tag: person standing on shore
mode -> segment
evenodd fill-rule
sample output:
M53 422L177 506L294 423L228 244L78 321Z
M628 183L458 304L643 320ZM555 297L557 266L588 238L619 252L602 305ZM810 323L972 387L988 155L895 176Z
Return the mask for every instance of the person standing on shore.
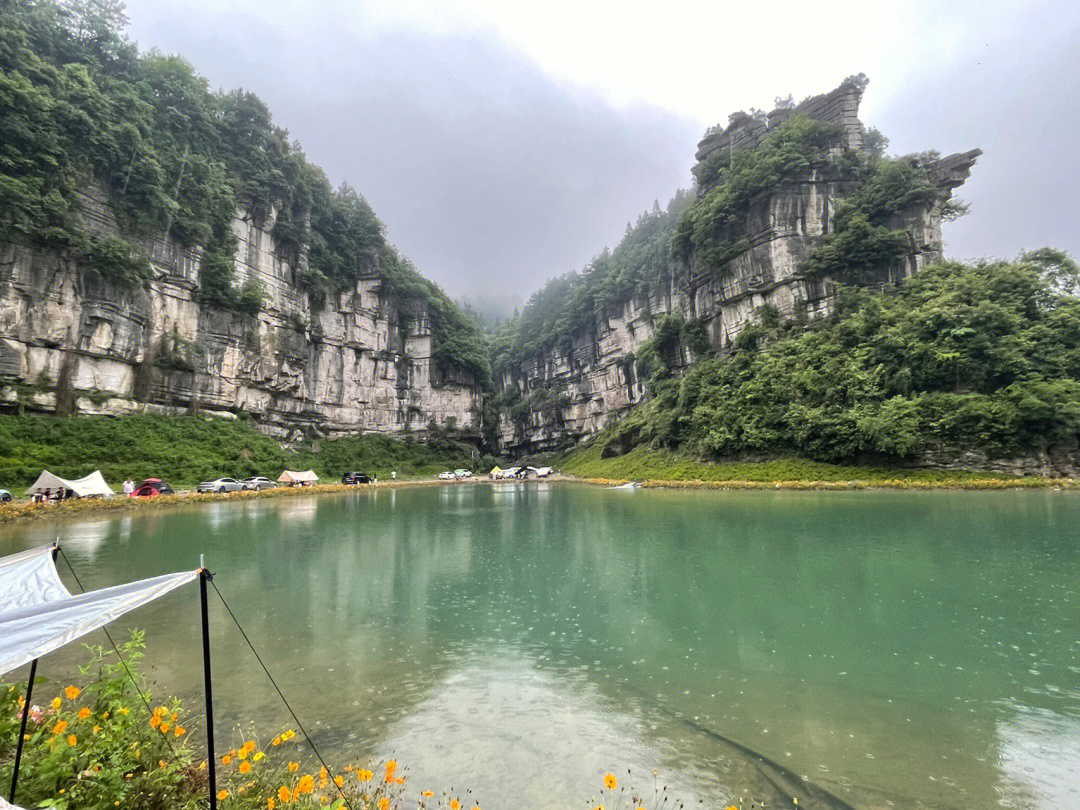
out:
M134 482L129 478L124 481L123 486L123 491L127 497L132 497L134 492L135 488Z

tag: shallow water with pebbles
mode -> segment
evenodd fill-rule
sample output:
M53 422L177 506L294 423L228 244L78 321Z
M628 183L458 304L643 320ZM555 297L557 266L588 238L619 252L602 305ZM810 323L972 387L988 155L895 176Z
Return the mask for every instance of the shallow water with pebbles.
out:
M596 794L607 769L648 796L664 785L689 805L713 806L741 796L784 807L801 794L800 806L991 808L1080 807L1080 494L1065 492L772 492L618 491L563 482L354 492L274 500L232 502L0 527L0 554L60 537L83 582L92 588L196 565L204 552L218 584L321 746L339 758L394 755L408 766L410 787L470 789L483 806L570 807ZM147 629L147 671L159 690L199 699L201 682L197 595L195 589L175 593L117 624ZM219 605L211 614L219 735L253 720L266 732L287 724L287 717ZM42 675L62 681L83 656L72 649L43 661Z

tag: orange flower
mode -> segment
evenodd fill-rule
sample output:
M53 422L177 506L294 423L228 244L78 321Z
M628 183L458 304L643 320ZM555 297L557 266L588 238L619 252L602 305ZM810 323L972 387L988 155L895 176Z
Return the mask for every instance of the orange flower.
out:
M290 789L286 786L283 785L279 788L278 795L279 800L283 803L289 803L291 799L291 793Z
M423 790L421 796L426 797L432 797L434 796L434 792L429 790L425 790L424 792Z
M276 736L272 741L272 746L276 747L280 745L282 741L281 737L280 736Z
M604 775L604 784L607 789L614 790L617 786L617 781L616 777L613 773L609 772Z
M455 798L451 800L450 805L451 810L460 810L461 805L458 799Z
M227 789L223 789L218 792L217 797L218 801L222 801L226 799L229 794Z
M252 753L255 749L256 745L254 741L246 741L241 750L246 754Z
M186 729L181 726L177 726L174 730L174 736L179 737L186 733Z
M222 764L227 766L227 765L231 764L232 760L232 756L227 754L222 757Z
M385 767L385 780L388 784L394 781L394 774L398 768L398 764L396 760L392 759L386 762Z
M288 768L289 772L295 773L299 767L299 763L291 760L288 764Z
M269 797L267 801L267 810L275 810L276 803L274 797Z
M344 777L340 775L335 776L333 781L338 788L342 787L344 783Z
M78 719L85 719L89 717L91 713L90 709L87 707L82 707L78 713Z
M366 782L370 781L373 777L373 773L371 770L361 769L356 772L357 777L360 782Z
M156 714L151 717L149 723L152 728L158 728L161 724L160 717Z
M167 733L171 725L169 722L164 722L160 724L160 729L161 733Z
M304 794L313 792L315 783L312 775L308 774L301 777L298 784L297 788L301 794Z
M388 798L384 797L379 800L378 805L379 810L388 810L390 802Z
M239 772L243 774L248 773L252 767L251 763L247 761L243 761L239 767Z
M65 690L65 695L69 700L73 700L77 698L81 694L81 690L77 687L73 686L68 686Z
M59 720L55 725L52 732L55 735L61 734L67 729L68 725L67 721L63 720Z
M74 747L77 743L77 739L76 735L70 734L67 739L68 745Z

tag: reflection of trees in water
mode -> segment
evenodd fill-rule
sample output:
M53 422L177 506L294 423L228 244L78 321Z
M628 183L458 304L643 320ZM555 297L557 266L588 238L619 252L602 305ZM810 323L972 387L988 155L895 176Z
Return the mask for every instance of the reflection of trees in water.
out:
M839 795L896 799L907 788L943 805L953 801L958 784L975 807L992 804L1000 739L993 731L991 702L1009 694L1033 698L1028 661L1070 661L1069 640L1054 630L1080 622L1077 603L1065 601L1079 568L1080 551L1064 537L1079 515L1046 493L994 494L609 492L592 488L514 483L361 493L223 504L122 516L132 539L122 544L119 520L91 521L102 541L91 552L70 547L94 587L192 566L204 551L222 589L288 691L326 744L374 750L419 705L436 701L469 650L519 650L557 682L584 678L618 715L632 717L657 753L691 763L703 785L768 786L786 766ZM132 623L147 628L154 674L162 683L198 697L197 599L137 613ZM224 616L215 613L212 628L223 726L255 717L285 724L286 719ZM755 754L768 758L773 775L766 777ZM944 779L925 789L928 774Z

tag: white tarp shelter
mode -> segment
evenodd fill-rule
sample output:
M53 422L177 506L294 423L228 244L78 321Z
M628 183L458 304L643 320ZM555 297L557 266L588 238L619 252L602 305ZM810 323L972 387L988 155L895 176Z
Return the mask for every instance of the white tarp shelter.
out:
M64 489L73 491L78 497L100 496L111 497L114 493L105 481L101 473L97 470L83 478L72 480L63 479L46 470L40 474L35 482L24 493L29 494L47 489L55 492Z
M47 654L103 626L125 614L197 578L199 570L169 574L76 595L70 593L59 578L53 558L54 546L46 546L0 558L0 675Z
M294 471L286 470L278 477L278 482L282 483L303 484L308 484L318 482L318 476L310 469L306 471Z

